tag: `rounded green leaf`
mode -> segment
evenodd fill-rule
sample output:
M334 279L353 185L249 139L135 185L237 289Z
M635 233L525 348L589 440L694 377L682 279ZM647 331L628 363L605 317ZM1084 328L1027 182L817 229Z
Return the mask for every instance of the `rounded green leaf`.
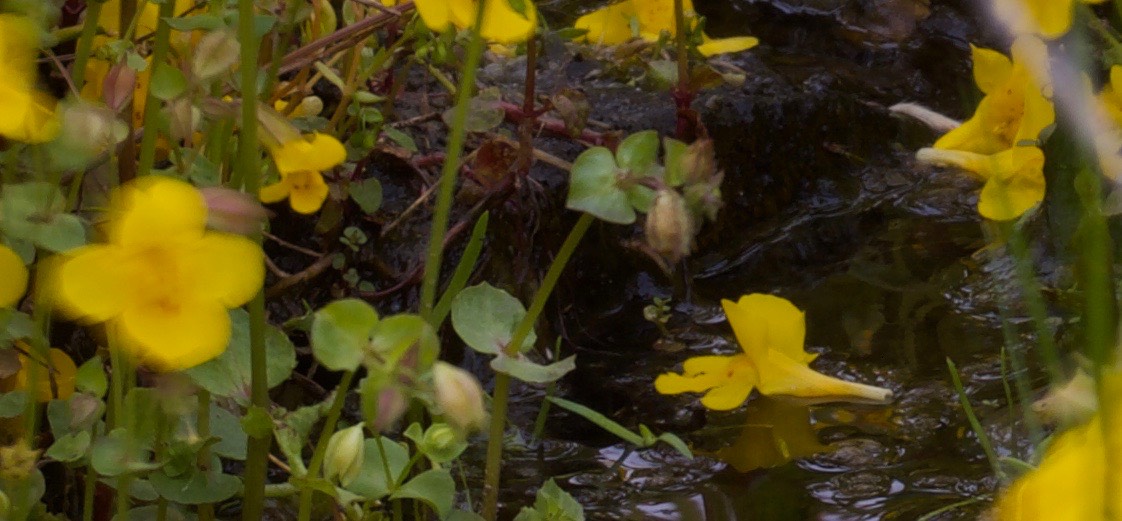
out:
M567 208L588 213L606 221L619 224L632 224L637 217L625 192L617 185L617 174L618 168L615 157L606 147L594 147L585 151L576 159L571 170L569 191L566 203Z
M619 166L638 176L647 175L652 166L656 165L659 146L659 137L657 132L653 130L648 130L632 134L623 140L617 148L616 157Z
M184 371L196 384L217 396L231 398L244 405L249 403L251 374L249 320L248 313L240 309L230 311L232 327L231 336L227 349L218 357L200 365ZM265 338L267 383L270 388L278 385L289 377L296 364L295 349L287 335L275 327L267 324Z
M365 440L363 464L357 478L344 488L349 491L360 495L369 500L378 500L383 498L391 492L392 483L388 482L386 478L386 468L388 468L393 480L397 479L404 470L410 459L408 451L402 446L388 438L382 436L380 449L378 439L372 438ZM383 449L386 459L382 458Z
M196 505L220 502L230 498L237 494L242 488L241 480L234 476L220 472L221 464L218 458L214 457L212 461L211 470L204 472L197 469L179 476L172 477L162 472L155 472L150 475L149 480L159 495L175 503L190 505Z
M430 469L418 475L407 482L390 496L394 499L410 498L424 501L432 507L441 519L451 510L455 494L455 483L449 471L445 469Z
M316 312L311 331L311 341L313 353L318 361L328 369L338 371L354 371L361 363L373 329L378 322L377 312L366 302L356 299L345 299L333 302Z
M485 283L463 289L453 301L451 314L454 330L466 344L482 354L496 354L505 349L511 340L515 328L525 315L526 311L521 302L506 292ZM537 336L531 331L521 347L532 346Z
M439 342L431 326L418 315L408 314L400 314L385 318L377 323L371 332L368 344L373 351L379 354L379 358L384 361L390 366L394 365L416 345L418 351L418 359L419 370L423 370L433 363L439 354Z
M491 361L491 367L497 372L504 373L524 382L541 384L555 382L571 371L575 369L575 356L571 356L555 363L547 365L543 365L532 362L522 357L517 358L500 355Z

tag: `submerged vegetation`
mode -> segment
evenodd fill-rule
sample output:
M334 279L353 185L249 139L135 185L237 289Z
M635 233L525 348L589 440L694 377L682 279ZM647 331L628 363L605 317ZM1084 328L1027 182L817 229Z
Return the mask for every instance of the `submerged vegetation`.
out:
M820 455L892 467L890 450L860 452L857 435L934 439L936 430L955 432L955 452L965 465L984 465L986 478L901 514L939 520L971 511L1001 520L1122 519L1122 365L1115 267L1122 141L1122 4L1106 1L993 0L973 21L988 38L966 42L977 102L961 123L936 109L906 99L890 108L852 95L830 115L854 138L886 141L870 150L834 142L782 143L813 150L768 163L730 160L778 145L788 135L748 135L741 123L761 114L728 106L778 95L780 81L757 73L752 57L768 40L713 25L691 0L592 1L567 17L529 0L0 0L0 519L454 519L579 520L595 516L586 499L653 466L668 489L705 463L742 477L765 468L759 489L792 472L829 472L828 465L791 463ZM971 209L955 217L962 265L934 273L908 259L924 248L898 227L884 226L891 245L862 237L863 253L838 255L820 215L789 203L787 222L817 227L797 249L823 253L813 271L846 263L848 280L814 273L796 284L763 280L698 292L699 281L745 265L753 251L730 252L722 240L763 228L786 234L776 216L806 181L834 161L864 165L879 179L860 190L918 192L870 151L899 159L908 171L943 179ZM913 373L927 356L916 347L970 335L948 321L929 328L928 318L949 301L955 269L981 273L996 315L981 352L998 363L1003 396L979 399L948 351L935 353L941 383L955 392L937 398L957 413L898 435L921 396L892 374L861 366L879 351ZM562 432L593 427L580 436L581 451L608 434L613 445L583 459L600 473L591 478L562 451L530 485L509 458L545 457L569 441ZM813 499L845 502L847 493L815 490L792 505L778 495L745 509L767 519L814 518ZM595 358L589 344L641 337L642 374ZM800 290L837 283L845 311L833 318ZM861 116L896 114L908 137L885 137ZM617 406L621 384L650 404L638 415ZM812 75L796 88L816 96L843 81ZM866 204L833 180L822 184L846 207ZM801 139L818 134L813 121L786 121ZM733 139L710 130L714 121L730 117ZM814 334L815 323L840 323L843 333ZM907 10L912 26L939 1ZM876 474L839 475L873 489ZM885 327L899 330L900 344L877 335ZM737 436L706 439L732 423ZM630 125L607 112L632 110Z

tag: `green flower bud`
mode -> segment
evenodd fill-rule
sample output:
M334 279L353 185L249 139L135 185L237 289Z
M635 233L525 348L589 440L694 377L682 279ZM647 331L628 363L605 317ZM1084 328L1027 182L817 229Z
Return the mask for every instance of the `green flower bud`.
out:
M419 445L419 450L435 463L444 463L453 460L460 455L467 446L460 435L453 427L443 423L436 423L429 427L425 432Z
M473 375L463 369L441 361L434 363L432 371L436 402L446 420L453 426L462 431L467 431L482 428L487 422L487 414L484 403L482 387Z
M356 479L361 468L364 458L365 442L363 428L364 424L360 423L353 426L334 433L328 442L323 470L324 477L330 480L336 480L345 487Z

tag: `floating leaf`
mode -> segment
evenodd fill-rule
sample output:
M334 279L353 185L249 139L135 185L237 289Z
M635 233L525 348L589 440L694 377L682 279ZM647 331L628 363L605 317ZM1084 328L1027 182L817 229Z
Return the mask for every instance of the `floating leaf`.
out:
M526 311L521 302L506 292L485 283L463 289L453 301L451 314L453 327L463 341L478 352L486 354L496 354L505 349L510 342L515 328L525 315ZM533 345L537 336L531 331L520 348L526 348Z

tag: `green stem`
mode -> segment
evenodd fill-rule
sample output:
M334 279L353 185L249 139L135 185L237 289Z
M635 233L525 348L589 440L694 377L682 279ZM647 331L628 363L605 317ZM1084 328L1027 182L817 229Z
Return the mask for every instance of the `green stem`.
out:
M259 156L257 137L257 84L259 53L254 21L255 12L253 0L238 0L238 38L241 44L240 89L242 97L237 169L243 181L243 187L246 193L256 195L260 187ZM264 336L266 331L264 293L260 290L248 306L250 325L251 409L263 416L267 416L269 404ZM248 438L246 466L244 476L243 520L256 521L262 519L268 464L268 457L272 440L271 434L256 433ZM259 244L262 237L258 233L255 238Z
M211 397L210 392L201 388L197 394L197 428L198 434L201 439L207 439L211 436L210 419ZM199 521L214 521L215 517L214 512L214 505L211 503L207 503L199 505L197 513ZM208 470L211 463L210 458L210 450L209 446L204 446L199 452L196 464L204 470Z
M94 503L95 499L95 494L98 481L98 473L93 469L92 464L88 464L85 469L84 480L83 503L82 521L93 521L95 507Z
M445 160L442 169L429 238L421 295L420 308L421 315L431 322L431 318L440 271L443 252L443 239L447 230L455 182L466 136L466 126L469 104L484 45L483 39L479 31L488 0L481 0L475 18L460 79Z
M339 418L354 375L352 371L343 372L342 378L336 390L336 394L328 412L305 477L307 479L313 479L319 472L326 453L327 446L331 437L335 432L335 428ZM298 521L310 521L312 500L314 490L310 487L305 487L300 494Z
M76 90L81 93L85 82L86 68L92 49L93 40L97 33L100 14L104 2L93 1L86 3L86 14L81 34L76 44L75 57L71 71L71 78Z
M139 176L149 175L155 161L156 145L159 134L158 123L162 107L161 101L154 94L152 89L147 89L145 97L144 117L143 121L145 130L141 141L138 171ZM165 63L170 47L170 27L165 19L174 16L174 9L177 2L167 1L159 6L159 15L160 19L155 33L151 63L153 69L163 66L169 66Z
M687 35L689 29L686 25L686 21L684 9L684 0L674 0L675 32L675 41L678 78L678 90L683 93L688 91L689 86L689 81Z
M978 440L988 460L995 475L1000 479L1004 480L1004 473L999 464L999 460L995 451L985 431L982 427L975 414L962 384L957 368L951 358L947 357L946 362L952 378L952 382L959 397L959 402L963 409L968 421Z
M510 376L505 373L497 373L495 379L485 473L483 516L488 521L496 520L503 447L503 437L509 398ZM582 238L594 220L592 214L582 213L558 252L534 297L526 314L516 327L511 340L504 350L507 355L515 355L521 351L521 347L539 317L561 274Z
M1054 344L1053 333L1049 330L1048 313L1035 272L1034 262L1023 232L1020 228L1011 224L1007 229L1008 244L1013 257L1015 267L1027 307L1035 327L1038 344L1043 362L1048 372L1053 384L1059 384L1065 380L1058 352Z

